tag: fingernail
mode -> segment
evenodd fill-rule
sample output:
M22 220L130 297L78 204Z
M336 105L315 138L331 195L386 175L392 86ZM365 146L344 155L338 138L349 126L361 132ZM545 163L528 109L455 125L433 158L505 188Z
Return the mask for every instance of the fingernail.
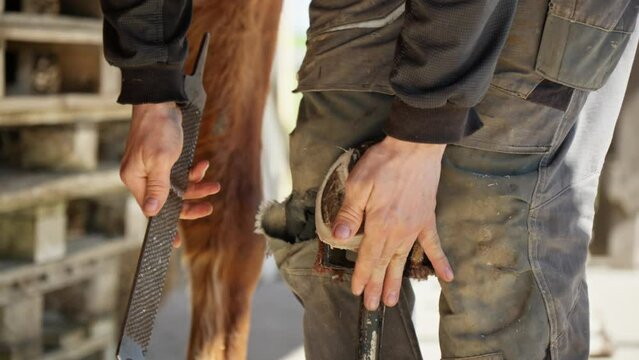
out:
M445 280L449 282L453 280L454 279L454 275L452 269L449 267L447 267L444 271Z
M391 304L395 304L397 301L397 297L398 299L397 293L393 291L388 294L386 298L387 303Z
M347 225L343 224L339 224L335 227L334 234L336 238L344 240L349 238L351 233L350 229Z
M377 297L373 296L368 299L366 307L370 311L376 310L379 305L379 297Z
M364 286L360 285L356 287L353 290L354 295L359 296L361 295L364 289Z
M148 212L153 212L157 210L159 203L156 198L149 198L145 200L144 206L144 210Z

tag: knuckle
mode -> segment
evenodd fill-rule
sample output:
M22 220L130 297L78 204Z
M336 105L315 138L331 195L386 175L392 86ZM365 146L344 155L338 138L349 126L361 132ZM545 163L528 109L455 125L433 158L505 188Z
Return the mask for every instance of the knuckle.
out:
M407 244L402 244L398 249L394 256L395 259L405 261L410 254L413 248L413 243L405 243Z
M348 204L344 204L338 216L339 219L343 221L351 222L358 222L361 217L361 212L360 212Z
M158 179L149 179L147 182L147 191L151 192L160 193L158 192L168 191L168 187L169 187L166 181Z
M367 291L372 295L379 295L382 293L383 289L383 282L378 280L371 280L367 285Z

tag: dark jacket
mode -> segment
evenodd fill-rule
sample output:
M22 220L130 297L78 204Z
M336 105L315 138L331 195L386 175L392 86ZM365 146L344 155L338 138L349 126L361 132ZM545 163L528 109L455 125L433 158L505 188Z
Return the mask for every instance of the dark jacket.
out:
M479 104L490 86L525 100L538 88L531 100L548 101L564 97L572 88L593 90L601 86L616 64L636 21L638 0L518 0L340 0L312 0L306 56L299 73L299 91L343 90L348 91L373 91L396 95L385 130L391 136L410 141L441 143L456 142L480 129L482 122L476 112L469 110ZM184 99L182 68L187 49L185 35L190 20L191 0L101 0L105 17L104 41L106 60L122 69L122 90L119 101L123 103L157 102Z

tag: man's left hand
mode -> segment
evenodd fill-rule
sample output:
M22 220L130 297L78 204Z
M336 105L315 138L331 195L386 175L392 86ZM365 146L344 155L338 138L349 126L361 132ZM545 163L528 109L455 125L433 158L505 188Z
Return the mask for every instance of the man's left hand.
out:
M376 310L383 295L383 302L388 306L397 305L406 260L415 241L419 241L440 279L448 282L453 280L453 272L440 244L435 221L436 196L445 145L412 143L388 137L382 141L370 148L358 162L347 178L344 202L336 218L332 236L337 239L348 240L359 230L365 215L364 235L359 250L351 285L354 295L365 293L364 302L367 310Z

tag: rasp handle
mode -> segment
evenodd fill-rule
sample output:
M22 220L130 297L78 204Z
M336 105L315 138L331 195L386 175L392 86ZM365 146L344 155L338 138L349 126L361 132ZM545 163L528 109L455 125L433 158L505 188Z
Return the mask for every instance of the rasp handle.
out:
M359 337L358 360L380 360L381 355L381 351L383 331L383 325L385 314L385 304L380 304L377 310L371 311L367 310L364 304L364 297L362 294L361 298L359 328Z
M188 184L188 173L192 164L199 133L200 121L206 99L206 95L202 83L202 77L210 36L206 32L201 43L194 72L185 78L185 91L189 102L180 105L182 114L183 142L182 152L171 170L171 189L167 201L157 215L149 219L131 291L126 315L122 327L122 334L116 355L119 360L144 360L146 356L164 285L172 248L172 241L176 235L180 212L182 207L182 197Z

